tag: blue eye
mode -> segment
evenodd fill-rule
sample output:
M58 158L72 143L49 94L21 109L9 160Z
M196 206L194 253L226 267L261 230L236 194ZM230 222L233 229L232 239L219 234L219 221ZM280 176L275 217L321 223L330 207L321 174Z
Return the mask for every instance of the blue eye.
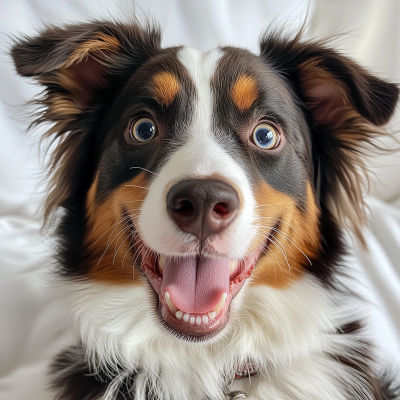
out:
M260 123L262 124L257 125L253 132L253 140L255 144L259 147L263 149L271 149L276 148L279 144L280 140L280 136L276 128L270 125L265 123Z
M155 124L151 119L147 118L141 118L132 125L130 135L131 139L137 142L145 142L153 139L156 133L156 128Z

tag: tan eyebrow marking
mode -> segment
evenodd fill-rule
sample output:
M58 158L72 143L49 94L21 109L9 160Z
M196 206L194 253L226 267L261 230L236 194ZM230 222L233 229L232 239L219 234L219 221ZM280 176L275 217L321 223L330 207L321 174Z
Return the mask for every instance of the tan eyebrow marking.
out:
M168 106L172 103L176 96L180 88L180 85L175 75L170 72L164 71L154 75L153 80L153 85L154 95L157 101L161 104Z
M249 109L253 103L257 100L258 96L258 92L257 83L254 77L247 75L241 75L234 84L230 93L230 95L235 105L242 111Z

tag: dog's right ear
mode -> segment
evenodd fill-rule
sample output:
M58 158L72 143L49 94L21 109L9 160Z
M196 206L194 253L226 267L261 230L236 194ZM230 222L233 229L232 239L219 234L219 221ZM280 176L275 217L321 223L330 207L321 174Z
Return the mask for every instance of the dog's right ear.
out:
M52 152L50 162L50 192L45 203L45 219L58 207L73 207L77 201L83 201L82 193L88 180L92 179L92 172L89 163L93 146L92 134L94 117L101 114L118 90L135 71L141 65L160 50L161 35L158 29L149 27L143 28L138 23L126 24L107 21L103 22L94 21L86 24L67 25L62 27L50 26L42 30L37 37L30 38L25 36L15 39L11 53L18 73L25 77L32 77L45 88L41 96L32 102L38 106L33 124L48 123L52 124L45 136L56 140L56 147Z
M96 90L109 86L112 80L116 77L120 79L160 49L160 32L156 29L144 29L137 24L125 24L97 21L86 24L67 25L63 27L50 26L44 29L39 36L32 38L23 37L16 39L11 53L18 73L23 76L37 78L40 83L46 86L48 94L53 96L51 100L53 106L60 110L63 106L71 110L76 106L78 112L91 104L95 98ZM67 105L68 99L72 103Z

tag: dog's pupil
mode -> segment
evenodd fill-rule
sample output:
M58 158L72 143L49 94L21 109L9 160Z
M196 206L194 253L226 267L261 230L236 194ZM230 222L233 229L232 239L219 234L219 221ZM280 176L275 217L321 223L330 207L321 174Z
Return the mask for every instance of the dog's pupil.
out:
M149 121L145 121L141 123L140 123L137 128L137 135L141 140L146 141L144 140L149 140L153 137L155 130L155 126Z
M258 129L255 136L258 143L263 146L270 145L274 138L272 131L266 128L261 128L259 129Z

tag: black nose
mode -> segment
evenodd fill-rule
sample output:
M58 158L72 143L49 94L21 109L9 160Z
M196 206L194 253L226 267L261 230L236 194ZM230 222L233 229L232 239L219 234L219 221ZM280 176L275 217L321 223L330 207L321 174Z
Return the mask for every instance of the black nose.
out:
M199 240L203 240L212 235L223 231L236 217L238 213L239 203L238 195L235 189L225 182L217 180L213 180L192 179L181 181L174 185L167 194L167 208L170 216L182 231L190 233L196 236Z

